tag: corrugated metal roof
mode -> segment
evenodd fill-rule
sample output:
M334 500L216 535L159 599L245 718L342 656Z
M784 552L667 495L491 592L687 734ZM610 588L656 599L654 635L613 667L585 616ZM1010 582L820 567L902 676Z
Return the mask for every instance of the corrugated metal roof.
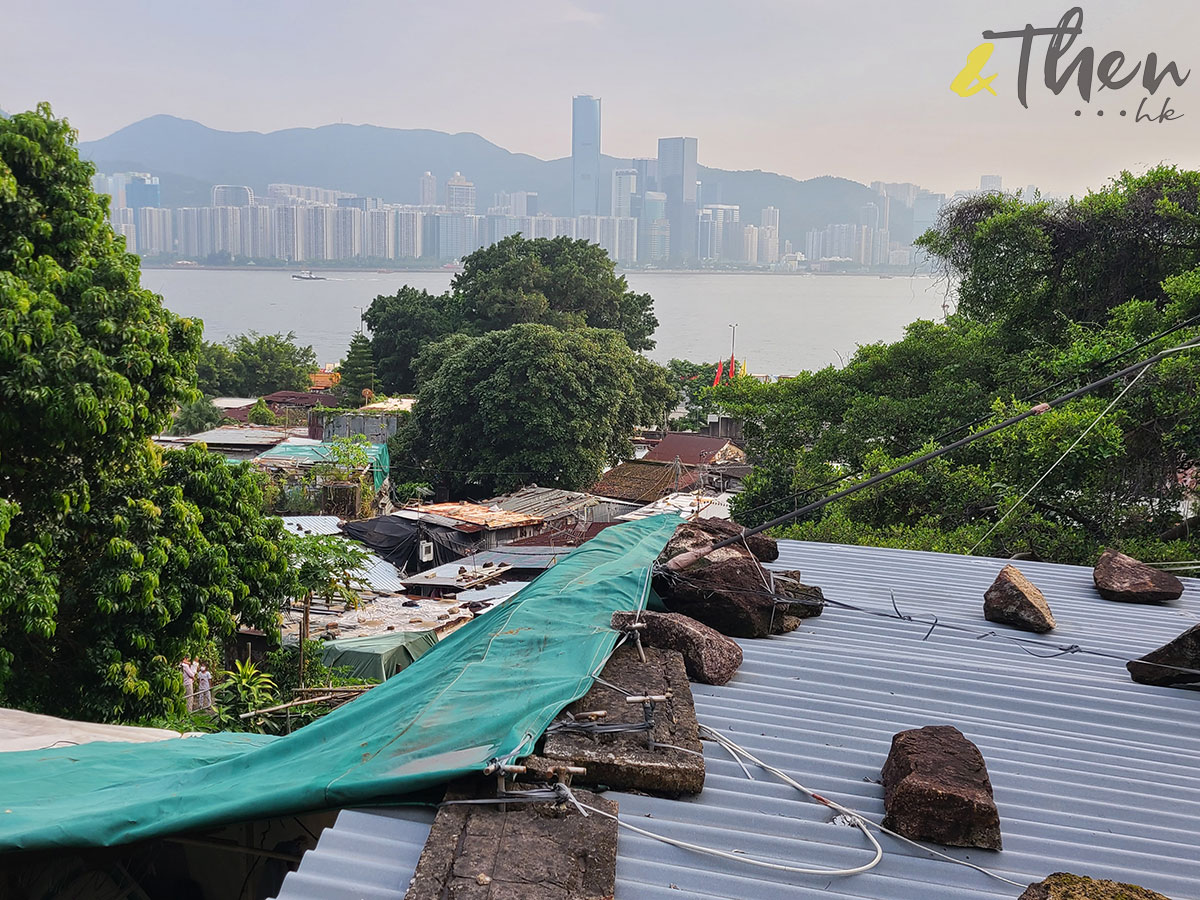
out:
M894 550L781 541L776 569L799 569L832 600L891 613L890 591L902 612L925 620L910 622L831 607L790 635L742 643L746 660L729 685L692 685L698 717L811 788L878 820L884 811L878 778L894 732L927 724L952 723L978 745L987 760L1006 846L1001 852L938 848L1025 884L1060 870L1139 883L1178 900L1200 896L1200 856L1194 828L1200 819L1200 692L1133 684L1120 661L1078 654L1038 659L1011 642L936 627L925 639L931 620L1036 639L1050 652L1072 645L1134 657L1157 647L1200 620L1200 581L1186 578L1184 599L1158 608L1104 602L1093 588L1090 569L1024 562L1018 565L1046 595L1060 626L1051 635L1033 636L984 622L981 596L1006 561ZM790 875L685 851L622 830L618 846L617 899L737 898L744 900L833 897L881 900L1017 897L1020 890L971 870L928 857L884 836L885 857L877 869L847 878ZM687 801L617 794L623 820L674 837L791 865L842 867L869 860L861 834L831 822L827 810L759 771L751 782L722 750L706 742L707 781L703 793ZM383 865L405 886L416 863L378 853L361 865Z
M742 643L746 661L726 686L692 685L698 717L809 787L878 820L882 815L882 788L876 783L894 732L927 724L953 724L978 745L987 760L1005 840L1003 852L946 850L1025 884L1062 870L1138 883L1179 900L1200 894L1200 859L1193 830L1200 819L1200 692L1135 685L1119 661L1078 654L1037 659L1012 643L938 628L924 641L930 619L1017 635L982 619L982 595L1005 561L896 550L782 542L776 568L798 568L831 599L891 613L890 590L903 614L926 617L925 625L832 608L791 635ZM683 851L622 830L618 859L618 897L812 898L935 898L1016 897L1021 891L962 867L920 855L890 838L882 838L886 858L871 872L848 878L791 876ZM760 771L751 783L721 749L705 743L708 776L703 794L687 802L620 794L621 815L652 831L794 865L853 866L870 858L857 831L830 823L828 812ZM1018 565L1045 594L1060 627L1040 639L1048 650L1071 644L1135 657L1164 643L1200 619L1200 582L1190 580L1182 603L1159 608L1103 601L1092 586L1091 569L1022 562Z
M601 498L586 493L533 486L529 486L512 493L483 501L485 505L498 507L504 510L552 519L579 512L602 502Z
M305 854L298 869L287 875L276 898L283 900L403 900L434 818L433 809L413 808L346 810L340 812L334 825L321 834L317 847Z
M180 442L189 443L203 442L211 446L232 447L272 447L287 439L289 433L285 430L252 426L248 427L236 426L222 426L178 439Z
M672 463L677 457L683 465L695 466L714 463L718 459L735 459L741 461L745 461L745 452L732 445L728 439L686 432L669 432L642 458L649 461Z

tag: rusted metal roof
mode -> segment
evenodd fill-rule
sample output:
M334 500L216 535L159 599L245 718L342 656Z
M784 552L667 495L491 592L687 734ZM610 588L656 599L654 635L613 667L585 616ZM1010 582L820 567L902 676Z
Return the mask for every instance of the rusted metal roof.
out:
M328 405L331 400L330 395L324 393L281 390L262 396L263 401L272 407L283 406L308 408Z
M679 490L687 490L695 484L697 477L694 470L684 467L676 479L674 466L659 462L634 460L622 463L607 472L591 489L593 493L604 497L646 503Z
M538 516L548 519L554 519L573 514L577 514L602 502L601 498L591 494L545 487L529 486L512 493L484 501L485 505L512 512Z
M491 530L540 525L544 521L542 517L466 502L449 502L411 507L407 507L402 511L408 514L420 513L424 515L438 516L450 520L454 520Z
M678 457L681 463L688 466L708 465L722 461L745 461L745 452L730 443L727 438L711 437L705 435L686 433L668 433L642 458L647 461L671 463Z

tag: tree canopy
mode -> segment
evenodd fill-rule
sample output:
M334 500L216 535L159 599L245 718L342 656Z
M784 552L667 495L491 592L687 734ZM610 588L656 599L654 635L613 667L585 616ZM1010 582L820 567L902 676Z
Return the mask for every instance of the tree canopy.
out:
M516 234L467 256L448 293L436 296L405 286L393 296L378 296L362 318L369 328L380 389L391 392L411 392L422 375L413 366L422 348L454 333L478 335L520 324L545 324L559 329L598 328L620 331L631 350L640 351L654 348L653 333L658 325L650 295L632 292L601 246L564 237L528 240Z
M202 342L196 367L199 390L209 396L255 397L281 390L303 391L309 388L309 374L318 370L317 358L312 346L298 346L294 332L261 335L256 332L249 332L229 339L223 343Z
M487 496L529 483L573 489L586 488L599 477L604 466L631 453L630 438L634 426L657 424L678 399L663 370L630 350L619 332L585 328L562 331L543 324L523 324L477 337L459 336L428 349L421 357L424 378L415 410L401 439L393 444L396 481L434 480L478 496Z
M374 392L377 386L374 363L370 340L365 334L359 332L352 337L346 357L340 368L340 379L334 392L341 402L357 406L364 402L364 391Z
M726 411L743 417L754 471L733 506L738 521L756 524L853 483L846 476L884 471L940 443L969 433L1200 333L1200 174L1162 167L1137 178L1125 173L1103 190L1077 200L1055 203L992 194L952 204L921 243L957 285L958 308L941 323L916 321L897 343L862 346L844 369L825 369L767 386L743 378L711 394ZM1150 559L1196 558L1197 538L1178 540L1184 484L1200 458L1198 433L1200 353L1171 358L1148 371L1024 503L1004 520L1020 498L1123 390L1128 381L1075 401L828 507L787 532L801 538L967 552L1005 556L1027 554L1057 561L1091 563L1103 545L1120 546Z
M201 323L172 315L155 295L140 287L138 263L105 221L105 201L89 189L93 168L79 159L72 130L45 106L0 121L0 702L43 711L105 719L136 718L164 710L181 696L181 680L174 664L187 645L230 633L236 621L272 628L278 603L292 588L286 554L279 550L280 522L261 516L257 480L247 467L231 467L199 446L163 454L148 441L168 425L178 404L195 400L195 366L201 342Z

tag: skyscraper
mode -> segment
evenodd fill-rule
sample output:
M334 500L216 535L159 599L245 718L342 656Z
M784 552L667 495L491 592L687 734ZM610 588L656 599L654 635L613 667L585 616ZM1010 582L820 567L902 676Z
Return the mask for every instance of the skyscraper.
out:
M126 205L135 210L146 207L161 207L159 178L146 174L131 174L125 188Z
M658 147L658 184L660 191L666 194L667 218L670 224L670 259L674 262L693 262L696 258L697 234L697 178L698 174L697 153L698 143L696 138L683 137L659 138Z
M419 203L423 206L432 206L436 205L437 191L437 179L427 170L419 179Z
M446 205L451 212L474 215L476 207L476 194L475 185L463 177L460 172L455 172L454 176L447 181L446 188Z
M249 186L239 185L214 185L212 189L212 199L211 206L216 207L249 207L254 205L254 196L253 191Z
M996 175L981 175L980 180L980 191L985 192L1000 192L1003 190L1002 185L1002 176Z
M761 218L760 225L764 227L773 227L778 229L779 225L779 209L773 206L769 206L761 210Z
M572 117L572 175L573 215L577 217L583 215L599 215L601 134L601 101L588 95L581 95L573 98Z
M611 215L615 217L630 217L632 213L632 196L638 192L637 169L617 169L613 171L612 182Z

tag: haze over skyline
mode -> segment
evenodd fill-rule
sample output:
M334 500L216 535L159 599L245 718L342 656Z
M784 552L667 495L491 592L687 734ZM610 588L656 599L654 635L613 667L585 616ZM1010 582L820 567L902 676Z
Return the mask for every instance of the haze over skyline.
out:
M1069 4L890 4L874 0L840 8L778 0L705 8L677 0L655 3L524 0L515 3L447 2L434 7L348 1L333 13L313 3L208 4L184 8L119 0L101 7L74 1L19 9L6 0L6 52L0 59L0 106L12 112L46 99L90 141L148 116L166 112L224 130L266 131L339 122L477 133L506 149L547 159L570 155L571 95L590 94L604 101L602 153L618 157L654 156L658 136L689 135L699 138L701 164L730 169L765 169L802 179L829 174L857 180L910 181L943 193L977 186L981 173L1001 174L1008 189L1032 183L1051 193L1068 193L1098 186L1125 167L1137 171L1161 162L1200 167L1200 70L1179 87L1168 78L1145 106L1156 114L1167 96L1180 118L1164 123L1133 121L1144 92L1138 79L1120 91L1099 90L1083 103L1073 81L1056 97L1041 84L1046 38L1035 40L1030 65L1028 110L1015 97L1020 41L1000 41L983 74L996 73L996 95L957 96L948 87L986 31L1055 26ZM1097 61L1113 49L1127 54L1126 73L1151 51L1186 73L1199 63L1200 10L1182 0L1155 3L1152 12L1130 0L1083 4L1083 30L1064 63L1085 46L1095 47Z

